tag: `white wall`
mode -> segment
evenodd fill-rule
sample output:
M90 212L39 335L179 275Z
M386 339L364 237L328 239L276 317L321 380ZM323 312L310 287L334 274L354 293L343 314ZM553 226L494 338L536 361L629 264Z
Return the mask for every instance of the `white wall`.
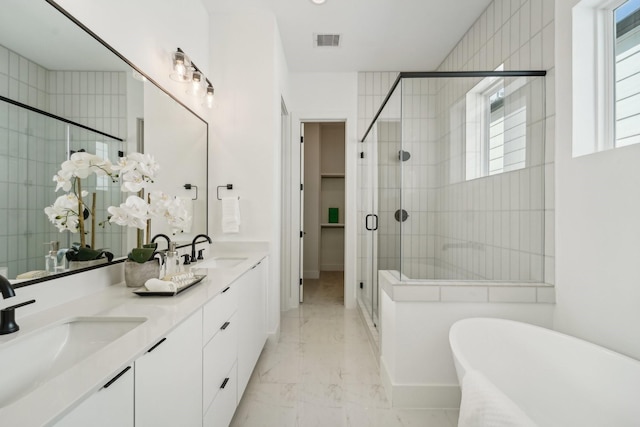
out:
M298 177L300 173L299 163L295 161L299 156L299 144L294 143L300 138L300 123L304 121L346 121L345 160L346 175L345 180L345 213L345 271L344 275L345 293L345 307L355 308L356 278L355 280L357 222L356 207L357 192L356 183L357 149L358 140L357 127L357 73L291 73L290 77L292 100L291 104L292 118L292 148L291 152L293 177ZM290 298L288 308L297 307L298 264L292 261L291 284L292 294L296 298ZM292 211L296 211L300 201L299 191L292 191ZM299 230L299 218L292 212L292 229ZM297 253L299 238L297 242L292 242L293 254Z
M640 198L637 193L640 186L640 144L572 158L572 125L572 116L571 9L578 0L556 0L556 94L557 110L556 133L556 284L557 301L554 328L596 343L636 358L640 358L640 310L637 305L640 300L640 270L637 263L640 258ZM591 40L586 33L583 40Z
M214 202L212 209L214 221L210 226L210 230L218 241L266 241L270 243L271 267L270 271L268 332L276 335L279 324L280 300L280 274L281 148L281 97L288 105L287 66L275 18L271 13L264 11L222 11L213 12L211 20L211 45L212 71L211 78L216 88L216 101L218 106L214 110L212 122L211 156L209 170L210 199ZM236 234L222 234L220 223L220 204L215 199L216 186L233 184L233 190L221 189L221 195L240 196L241 231Z

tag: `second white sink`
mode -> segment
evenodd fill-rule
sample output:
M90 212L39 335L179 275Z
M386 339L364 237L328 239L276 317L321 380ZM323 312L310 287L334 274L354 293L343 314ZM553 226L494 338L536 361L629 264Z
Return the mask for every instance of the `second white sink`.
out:
M32 332L0 345L0 364L3 368L2 377L0 381L0 409L34 390L47 381L60 374L141 324L148 319L139 317L76 317Z
M245 257L214 257L198 263L193 268L213 269L226 268L232 268L248 259Z

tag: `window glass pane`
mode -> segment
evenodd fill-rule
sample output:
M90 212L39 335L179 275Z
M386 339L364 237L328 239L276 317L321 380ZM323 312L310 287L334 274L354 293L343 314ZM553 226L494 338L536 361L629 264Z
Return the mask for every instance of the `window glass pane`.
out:
M640 0L628 0L614 11L615 29L615 146L624 146L640 142Z

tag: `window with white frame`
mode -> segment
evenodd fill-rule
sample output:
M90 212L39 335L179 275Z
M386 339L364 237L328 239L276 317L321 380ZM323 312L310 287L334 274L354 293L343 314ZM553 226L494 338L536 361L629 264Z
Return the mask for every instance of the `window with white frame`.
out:
M527 116L525 99L520 92L524 84L524 79L514 79L507 82L501 77L487 77L466 94L466 135L465 158L466 170L465 179L469 180L524 168L526 164L526 126Z
M614 10L613 15L615 27L615 146L619 147L634 144L640 142L640 0L628 0Z
M573 9L573 29L573 157L618 147L640 143L640 0L582 0Z

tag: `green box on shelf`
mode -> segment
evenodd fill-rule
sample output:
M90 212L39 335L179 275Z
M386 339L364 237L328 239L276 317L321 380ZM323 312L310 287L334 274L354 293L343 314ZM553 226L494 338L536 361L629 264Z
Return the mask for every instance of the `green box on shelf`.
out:
M328 208L328 222L331 223L339 223L339 208Z

